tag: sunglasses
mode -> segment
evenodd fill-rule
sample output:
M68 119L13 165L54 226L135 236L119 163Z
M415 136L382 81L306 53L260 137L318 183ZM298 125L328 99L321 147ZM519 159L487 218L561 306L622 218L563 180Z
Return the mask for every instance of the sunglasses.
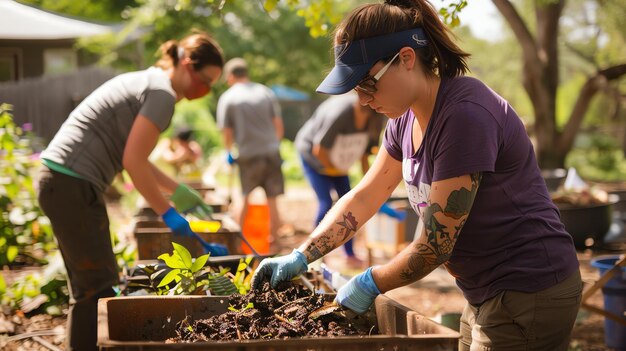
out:
M359 92L361 92L366 94L371 95L377 92L376 84L381 78L395 60L399 55L399 52L393 56L393 57L376 75L372 76L368 74L360 81L354 89Z

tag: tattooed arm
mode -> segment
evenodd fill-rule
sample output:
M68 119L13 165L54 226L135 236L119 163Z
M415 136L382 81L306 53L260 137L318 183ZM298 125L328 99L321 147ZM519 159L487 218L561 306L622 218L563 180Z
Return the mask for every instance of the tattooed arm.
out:
M306 259L310 263L320 258L349 240L356 232L380 207L389 197L400 181L402 176L401 163L390 156L383 146L378 153L372 166L357 186L341 198L326 215L308 239L297 249L306 255Z
M455 244L468 216L477 192L482 176L481 172L432 183L428 206L423 211L423 224L421 234L418 239L406 248L388 263L377 267L372 272L373 278L382 293L413 282L423 278L440 265L446 262L450 257Z

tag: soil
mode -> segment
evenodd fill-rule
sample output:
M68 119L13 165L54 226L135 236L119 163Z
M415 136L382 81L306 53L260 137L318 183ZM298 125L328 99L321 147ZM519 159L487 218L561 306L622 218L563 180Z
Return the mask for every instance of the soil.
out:
M177 326L177 337L167 340L168 343L200 342L209 340L220 341L235 341L251 339L280 339L296 337L327 337L378 334L374 323L363 316L349 316L345 313L336 311L316 318L311 317L312 312L329 304L323 294L314 294L309 290L303 287L289 283L280 284L275 291L268 282L264 282L262 289L251 292L245 295L236 294L229 298L229 302L231 311L205 319L193 321L182 320Z

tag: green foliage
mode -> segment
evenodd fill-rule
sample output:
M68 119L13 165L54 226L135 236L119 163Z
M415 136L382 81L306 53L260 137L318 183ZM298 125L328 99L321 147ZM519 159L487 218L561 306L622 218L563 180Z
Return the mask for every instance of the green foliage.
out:
M175 295L188 294L194 294L209 287L209 279L202 279L203 270L204 266L207 261L210 254L203 255L194 260L188 250L182 245L172 242L174 250L172 254L164 253L157 258L163 260L167 266L172 269L163 278L157 287L158 288L164 287L173 282L177 284L169 291Z
M579 146L570 152L566 160L566 167L575 167L582 178L595 181L623 181L626 177L626 159L623 152L615 140L599 133L583 139Z
M212 292L217 295L226 295L226 296L234 294L238 292L237 288L230 279L228 279L225 275L227 271L222 271L218 273L210 273L208 277L210 287Z
M467 0L457 0L443 7L438 11L443 20L448 26L453 27L458 27L461 23L458 15L467 5Z
M333 0L315 0L313 1L309 1L307 5L296 11L297 15L305 19L305 24L309 29L310 36L315 38L324 36L328 34L330 27L336 25L342 19L342 15L338 8L338 3ZM298 1L290 0L292 1L287 1L292 9Z
M472 54L468 62L471 74L485 83L508 101L522 119L527 122L532 122L534 118L534 111L531 102L522 85L522 63L520 59L521 49L512 36L506 34L502 40L494 42L473 37L467 26L462 26L454 29L455 34L460 38L462 49Z
M179 295L202 294L209 292L214 295L231 295L235 293L246 294L250 289L250 284L253 270L250 265L254 257L250 256L239 260L237 271L233 275L228 268L216 268L207 265L209 255L203 255L194 260L187 249L176 243L172 243L174 248L171 255L166 253L158 257L168 267L160 269L158 264L143 266L139 272L147 275L148 283L142 282L130 278L125 293L133 296L138 291L144 293L162 295ZM132 277L138 277L134 273Z
M136 246L130 245L127 243L119 241L121 240L119 238L112 229L111 234L111 239L113 250L118 266L121 271L126 268L134 265L135 260L137 256L137 251Z
M49 10L77 17L100 21L120 21L122 18L122 14L127 8L136 7L139 1L133 0L109 0L105 1L99 0L83 0L79 1L73 0L20 0L20 2L32 5Z
M236 272L232 279L232 282L240 294L245 295L251 288L252 269L250 265L254 257L250 256L245 258L246 259L241 258Z
M281 167L285 181L290 183L297 182L303 182L305 178L302 168L300 157L295 147L294 143L288 140L283 139L280 144L280 151L283 162Z
M208 154L221 147L222 143L222 139L221 134L217 127L214 117L210 111L215 109L210 97L203 98L190 101L186 100L178 102L172 120L172 124L161 137L172 137L178 128L183 127L191 128L194 132L194 138L200 145L204 153Z
M0 266L14 263L18 261L25 263L45 263L44 254L56 247L53 241L51 226L38 205L32 175L37 170L38 162L31 148L31 139L21 127L16 126L13 121L9 104L2 104L0 108L0 210Z
M67 305L69 301L69 293L67 287L66 274L62 259L58 251L54 256L50 258L50 262L43 272L38 272L26 275L14 280L9 286L0 274L0 305L6 306L12 310L20 310L26 313L33 314L46 313L52 315L62 315L62 306Z

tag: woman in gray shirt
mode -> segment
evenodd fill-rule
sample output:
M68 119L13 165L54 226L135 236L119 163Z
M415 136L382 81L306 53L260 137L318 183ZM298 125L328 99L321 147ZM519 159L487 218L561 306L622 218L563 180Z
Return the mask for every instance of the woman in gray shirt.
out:
M207 34L192 34L179 42L172 40L165 43L160 48L162 56L155 66L143 71L122 74L106 82L87 97L70 115L41 156L44 165L39 184L39 200L41 207L50 220L67 269L72 299L68 319L68 350L96 350L97 324L97 302L99 298L115 296L113 288L118 282L118 270L110 239L109 221L103 197L104 189L112 183L114 176L125 168L136 188L176 235L192 235L189 223L178 213L198 209L206 213L207 207L198 193L183 184L179 184L156 168L148 159L160 135L170 124L175 104L183 98L194 99L206 95L220 76L224 62L221 47ZM211 250L214 255L227 254L225 247L215 244ZM172 194L169 201L161 192Z

